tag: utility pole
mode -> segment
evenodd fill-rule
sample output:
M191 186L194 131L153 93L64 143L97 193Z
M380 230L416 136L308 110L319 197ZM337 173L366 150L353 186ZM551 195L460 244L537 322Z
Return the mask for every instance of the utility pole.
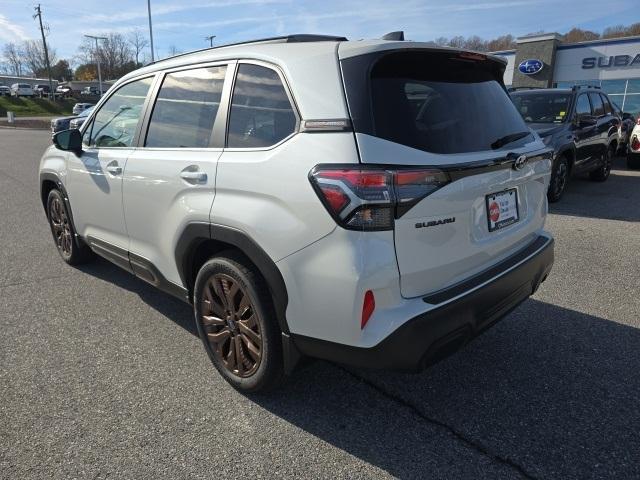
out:
M88 35L84 35L85 37L90 38L95 40L96 49L95 50L95 56L97 67L98 76L99 84L99 91L101 97L103 92L102 87L102 81L101 76L100 61L98 53L98 40L107 40L107 38L105 37L100 37Z
M153 35L152 28L151 11L150 0L147 0L148 8L148 14L150 42L151 53L151 57L152 63L155 61L154 52Z
M210 42L210 47L214 46L213 45L213 39L217 36L215 35L209 35L211 36L207 36L206 35L205 40L209 40Z
M49 59L47 46L42 21L41 11L40 4L35 8L36 14L33 15L34 20L38 16L42 38L44 51L47 70L48 75L49 87L50 90L49 95L53 95L53 86Z

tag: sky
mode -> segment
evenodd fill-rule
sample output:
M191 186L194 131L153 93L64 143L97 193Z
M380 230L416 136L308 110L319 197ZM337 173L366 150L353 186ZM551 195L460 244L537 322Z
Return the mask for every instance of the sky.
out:
M608 26L638 22L638 0L618 0L611 2L595 0L471 0L452 2L440 0L285 0L151 0L151 6L155 49L158 57L165 57L173 47L182 52L206 47L209 43L205 36L216 35L214 45L294 33L320 33L346 36L351 39L378 38L389 31L404 30L406 39L426 41L441 37L477 35L487 39L510 33L516 36L538 31L563 33L574 27L599 31ZM55 49L58 57L73 60L84 34L97 35L113 32L127 34L136 27L148 35L147 0L41 0L43 19L48 28L47 42ZM35 4L27 0L0 0L0 48L8 42L40 38L38 22L32 18Z

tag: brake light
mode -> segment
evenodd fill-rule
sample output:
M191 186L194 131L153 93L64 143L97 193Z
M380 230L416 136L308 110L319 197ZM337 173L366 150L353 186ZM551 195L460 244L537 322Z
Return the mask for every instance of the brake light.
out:
M636 124L639 125L640 125L640 115L636 121Z
M365 294L363 303L363 307L361 321L361 330L365 327L368 321L373 313L375 309L375 299L372 291L368 290Z
M638 137L634 136L631 143L631 149L635 151L640 150L640 139L639 141Z
M311 183L325 206L336 222L345 228L357 230L389 230L393 228L394 218L398 218L425 197L451 181L449 174L440 170L432 168L393 169L381 167L361 167L328 165L314 168L309 175Z

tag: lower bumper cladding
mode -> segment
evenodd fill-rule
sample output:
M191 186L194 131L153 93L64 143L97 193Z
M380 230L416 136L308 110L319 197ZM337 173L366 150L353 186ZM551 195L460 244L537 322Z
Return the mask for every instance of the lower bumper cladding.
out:
M487 271L464 283L474 289L468 293L461 292L453 299L450 295L426 296L425 302L439 297L444 301L441 305L408 321L374 347L364 348L341 344L293 334L292 339L300 352L310 356L361 367L410 371L420 371L455 352L506 315L534 293L550 272L554 259L554 242L552 238L540 236L526 248L505 260L490 270L492 279L476 287L482 277L487 278Z

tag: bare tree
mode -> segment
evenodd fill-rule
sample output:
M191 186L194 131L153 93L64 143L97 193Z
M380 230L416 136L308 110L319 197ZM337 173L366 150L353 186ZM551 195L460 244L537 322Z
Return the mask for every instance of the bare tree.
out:
M149 44L147 39L138 28L136 28L130 32L127 39L128 43L132 46L135 57L135 61L136 65L140 65L139 57L142 52Z
M175 45L171 45L168 49L168 56L175 56L182 52L180 52Z
M34 40L28 40L24 42L22 47L24 58L26 65L33 75L38 76L46 75L47 69L47 65L46 58L42 42ZM55 49L49 47L48 51L50 64L57 63L57 58Z
M563 35L563 41L571 43L584 41L595 40L600 38L600 34L592 31L579 29L574 27L570 31Z
M133 51L124 36L118 33L108 33L105 40L100 40L98 49L96 52L95 42L87 38L80 45L78 54L75 61L80 64L94 64L99 61L104 79L115 79L135 69L137 66L134 62Z
M19 45L14 43L7 43L3 49L3 55L6 61L9 66L11 73L17 76L21 76L24 67L23 54Z

